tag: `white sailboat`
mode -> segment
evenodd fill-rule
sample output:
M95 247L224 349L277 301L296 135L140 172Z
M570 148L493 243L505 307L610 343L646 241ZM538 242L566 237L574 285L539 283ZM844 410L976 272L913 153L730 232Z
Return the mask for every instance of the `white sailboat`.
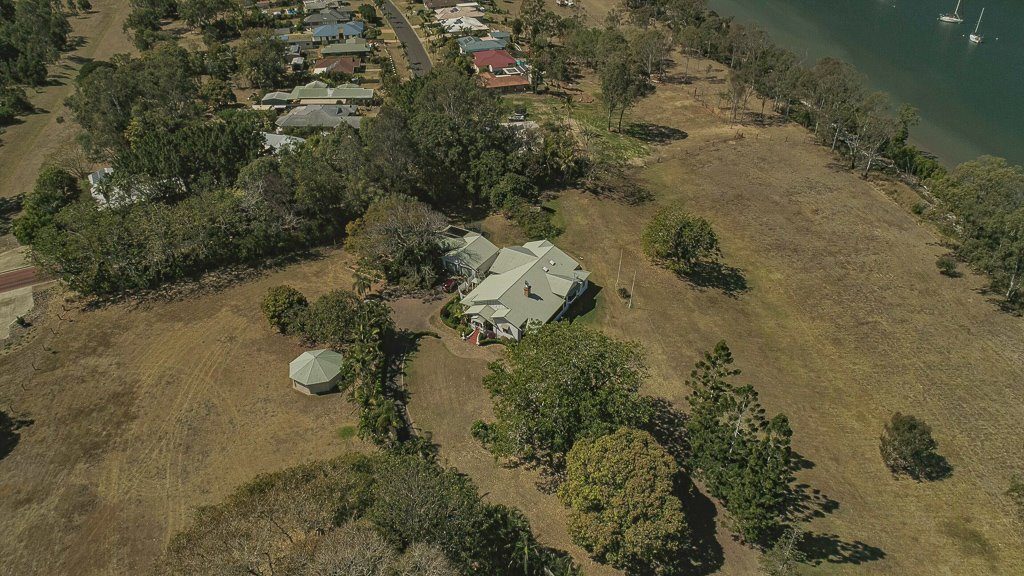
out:
M963 19L959 13L959 9L961 4L961 0L958 0L955 8L953 12L949 14L941 14L938 19L943 22L954 23L962 23Z
M971 43L979 44L984 41L984 36L978 33L984 12L984 8L983 8L980 15L977 23L974 32L970 34L969 39Z

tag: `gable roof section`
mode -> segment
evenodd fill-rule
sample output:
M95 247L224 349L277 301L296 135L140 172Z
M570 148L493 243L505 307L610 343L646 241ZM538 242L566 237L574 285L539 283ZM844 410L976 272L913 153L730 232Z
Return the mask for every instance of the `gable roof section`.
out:
M331 55L350 54L369 53L371 49L364 38L349 38L340 43L333 44L326 46L321 49L321 54L325 56Z
M501 50L506 47L507 41L495 39L481 39L467 36L458 38L457 41L463 53L470 54L486 50Z
M478 314L492 320L498 318L517 326L522 326L530 319L546 322L563 308L569 290L575 282L587 280L590 273L582 269L578 262L547 241L543 240L501 250L490 270L491 274L461 301L468 306L466 314ZM528 284L531 289L528 297L524 289Z
M342 34L346 37L355 37L362 36L365 30L365 23L359 19L342 24L341 29Z
M487 270L482 270L500 251L495 245L478 233L470 232L460 236L451 234L452 226L445 231L448 236L444 240L444 244L448 250L445 257L473 270L482 272Z
M516 60L505 50L484 50L473 54L474 65L480 68L487 68L492 67L496 69L500 69L516 65Z

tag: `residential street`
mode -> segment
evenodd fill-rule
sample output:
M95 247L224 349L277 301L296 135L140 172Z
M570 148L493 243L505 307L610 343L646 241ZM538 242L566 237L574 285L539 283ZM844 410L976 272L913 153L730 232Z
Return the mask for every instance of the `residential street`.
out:
M383 7L387 20L394 30L399 41L404 45L407 58L414 76L422 76L428 74L431 70L432 66L426 51L419 38L402 12L393 4L392 0L384 0Z

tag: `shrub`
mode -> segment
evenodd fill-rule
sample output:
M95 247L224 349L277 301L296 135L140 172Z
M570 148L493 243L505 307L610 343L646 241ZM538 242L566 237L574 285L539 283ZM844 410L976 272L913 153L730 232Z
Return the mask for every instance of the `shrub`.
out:
M552 222L552 212L542 207L533 205L520 200L515 200L506 206L506 212L509 218L519 226L530 240L550 239L560 235L563 230Z
M625 300L629 300L630 294L629 290L624 287L619 287L617 290L617 295L618 293L619 297Z
M680 500L673 494L674 480L679 470L672 456L647 432L622 427L615 432L592 441L579 441L568 454L565 484L560 487L559 494L563 502L570 508L569 529L574 541L590 552L595 559L632 574L674 574L684 558L682 554L687 541L688 531Z
M914 204L911 209L912 213L919 216L924 214L928 207L927 203L923 201L919 201Z
M77 199L81 191L75 178L64 169L52 166L42 168L32 191L27 194L23 202L24 213L14 222L13 233L22 244L33 244L40 230L50 225L60 210Z
M957 260L951 255L945 254L938 257L936 261L936 265L941 274L950 277L954 277L958 276L957 265Z
M943 457L936 453L938 445L932 436L930 426L914 416L896 412L885 426L880 441L880 450L883 460L894 475L906 475L917 480L931 480L940 478L948 474L948 465Z
M1020 476L1016 475L1011 478L1009 487L1006 494L1010 499L1014 507L1014 512L1020 522L1024 523L1024 479Z
M716 259L720 254L718 238L711 225L706 219L693 215L678 207L668 207L658 212L643 231L642 242L644 253L653 260L673 270L683 273L687 271L697 262Z
M281 333L290 333L296 329L298 322L308 305L306 297L299 290L287 285L280 285L269 289L262 302L262 310L269 323Z

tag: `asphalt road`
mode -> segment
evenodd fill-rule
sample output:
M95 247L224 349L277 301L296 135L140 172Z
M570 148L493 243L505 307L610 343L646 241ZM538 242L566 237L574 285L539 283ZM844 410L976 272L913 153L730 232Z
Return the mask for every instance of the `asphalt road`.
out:
M37 277L36 270L33 266L14 270L0 274L0 293L6 292L15 289L33 285L41 280Z
M431 71L432 66L426 51L419 38L402 12L389 0L384 0L383 9L385 16L394 30L398 39L405 47L405 52L414 76L424 76Z

